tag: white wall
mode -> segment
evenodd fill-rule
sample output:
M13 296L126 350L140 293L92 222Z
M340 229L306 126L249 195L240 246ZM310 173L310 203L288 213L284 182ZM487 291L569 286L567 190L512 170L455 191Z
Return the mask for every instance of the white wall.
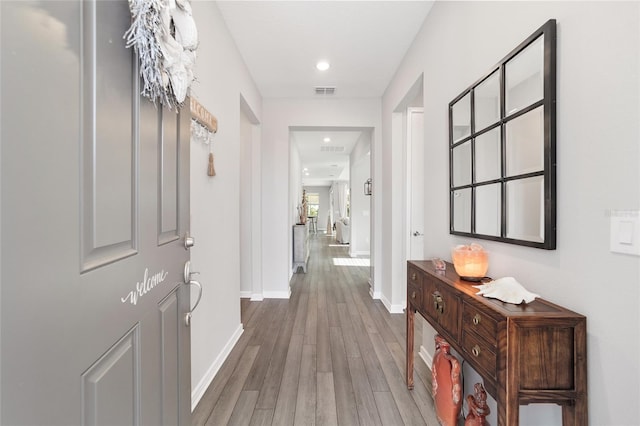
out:
M380 293L379 297L387 309L392 313L402 313L402 309L406 306L406 288L404 288L406 279L403 275L403 264L406 260L404 254L404 225L403 218L406 213L405 190L398 190L404 187L405 178L404 169L405 160L403 151L404 129L405 120L402 113L392 113L401 100L393 100L394 104L390 106L388 98L383 97L383 128L381 154L385 161L380 161L379 170L380 179L374 179L374 196L379 198L381 206L381 228L379 234L375 234L377 251L380 255L382 262L376 264L375 277ZM405 87L403 97L408 91L409 87Z
M240 155L240 172L239 176L240 182L239 204L240 224L240 291L241 297L250 298L253 292L252 250L252 237L251 226L252 214L254 209L253 204L251 187L252 183L252 134L253 126L248 116L240 109L240 137L239 141Z
M260 239L262 223L261 214L262 199L260 190L261 186L261 142L260 135L261 131L259 120L246 100L241 95L240 104L241 127L240 132L241 157L240 170L241 203L240 208L241 219L240 228L240 249L241 263L240 267L241 285L241 297L250 297L252 301L263 301L263 293L261 275L261 243Z
M240 172L240 125L241 95L257 118L261 116L261 98L223 21L215 2L193 2L192 7L199 33L200 42L195 72L197 78L192 87L191 94L206 108L218 118L219 128L213 143L216 177L207 177L207 170L209 147L199 143L191 143L191 233L195 236L196 244L191 250L192 269L201 273L199 278L204 288L202 301L193 315L191 330L192 401L195 406L243 330L240 321L240 224L239 206Z
M1 216L2 209L1 202L1 196L0 198L0 241L2 241L1 237L2 233L2 229L1 224L2 223ZM0 339L0 365L2 365L2 355L1 357L2 351L2 339ZM2 274L1 268L2 262L0 262L0 289L2 288L2 279L1 281ZM0 402L0 418L2 418L2 405ZM2 383L2 373L0 368L0 383ZM2 396L1 389L0 385L0 401L3 401ZM2 244L0 244L0 260L2 258L1 248ZM0 331L2 328L1 320L2 315L0 315ZM0 308L2 305L1 300L1 296L2 292L0 291ZM0 7L0 23L1 21L1 13L2 7ZM2 149L0 149L0 161L1 159L1 153ZM0 187L2 187L1 182L0 178ZM1 110L0 113L1 115ZM0 163L1 165L1 160ZM1 172L0 175L1 177Z
M300 223L300 211L303 207L302 165L297 143L289 143L289 178L288 183L289 187L288 214L286 218L289 224L288 228L289 234L287 250L288 250L288 260L289 272L288 279L294 274L293 266L293 239L292 226L297 223ZM289 286L281 289L277 289L265 288L265 297L270 298L287 298L291 295ZM276 208L270 204L269 210Z
M638 423L635 407L640 399L640 284L640 258L610 253L609 248L609 215L612 209L638 210L640 206L639 143L639 33L640 10L637 2L437 2L383 97L383 153L384 201L385 206L394 199L388 191L401 174L395 161L399 147L389 145L392 110L420 74L424 73L425 144L425 190L435 208L425 209L425 255L450 259L450 247L469 240L448 235L448 103L551 17L558 21L557 112L557 250L548 251L479 240L490 252L490 275L494 277L513 275L530 290L587 316L588 347L589 419L593 425L629 425ZM561 424L560 407L532 405L521 409L521 425ZM402 218L395 215L384 220L384 236L396 229ZM404 277L394 277L393 288L405 288ZM393 251L381 257L392 262L402 261ZM434 343L430 340L425 342L431 352Z
M334 223L343 217L347 217L346 204L344 204L344 213L340 214L341 198L341 192L345 198L347 196L349 188L349 181L345 180L339 180L337 181L333 181L330 191L332 195L333 199L333 221Z
M297 205L296 189L289 190L290 166L289 126L341 127L371 127L380 129L380 99L334 99L320 98L318 99L263 99L262 130L262 195L264 200L269 200L268 207L263 208L262 260L263 270L262 277L265 297L269 291L273 294L289 294L289 272L292 266L291 260L292 214L290 206ZM380 133L374 132L374 138Z
M249 118L253 118L252 123L252 145L251 149L252 153L251 158L252 180L251 190L252 192L252 203L253 211L251 227L252 239L251 243L252 259L252 300L263 300L262 271L262 246L261 242L262 228L262 205L261 180L261 128L259 125L259 121L244 98L241 98L241 105L242 109Z
M364 195L364 184L371 176L370 152L371 146L371 136L370 132L363 132L353 149L350 158L350 197L351 235L349 251L351 257L362 256L368 256L370 253L371 197Z
M312 193L319 193L319 206L317 222L317 231L326 231L330 204L329 195L330 186L305 186L304 189L306 190L307 194Z

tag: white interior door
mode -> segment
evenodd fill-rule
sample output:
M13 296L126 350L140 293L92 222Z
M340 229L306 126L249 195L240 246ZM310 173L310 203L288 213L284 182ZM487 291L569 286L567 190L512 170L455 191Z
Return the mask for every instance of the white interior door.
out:
M136 57L124 45L123 35L131 21L127 1L67 0L63 1L1 1L1 17L2 245L1 272L2 424L79 425L190 424L190 341L185 316L189 308L189 288L184 283L184 266L190 255L183 242L189 226L189 149L190 115L188 109L178 114L141 100Z
M410 260L419 260L424 259L424 167L424 127L423 108L412 107L407 109L407 173L408 189L407 198L408 202L407 211L408 213L407 224L408 237L407 258Z

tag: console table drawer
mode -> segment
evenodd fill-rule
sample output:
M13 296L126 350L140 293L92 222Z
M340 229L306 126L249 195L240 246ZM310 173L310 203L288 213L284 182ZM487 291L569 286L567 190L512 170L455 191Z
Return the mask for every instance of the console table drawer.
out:
M465 329L472 331L481 337L490 345L494 348L497 348L497 343L496 339L497 333L497 321L486 314L486 309L483 310L470 304L471 303L463 302L463 322Z
M421 287L422 281L423 272L417 269L412 267L408 267L407 272L407 279L408 283L416 286Z
M467 358L474 361L487 373L493 378L496 379L496 362L497 358L495 352L495 348L491 346L486 342L473 333L469 332L466 329L463 331L462 342L463 351L468 354Z
M414 305L418 309L422 310L422 287L411 282L408 282L407 289L407 298L408 302Z
M423 275L423 308L427 315L437 322L451 337L458 339L460 331L460 321L459 312L461 312L461 303L459 298L444 285L434 280L431 276Z

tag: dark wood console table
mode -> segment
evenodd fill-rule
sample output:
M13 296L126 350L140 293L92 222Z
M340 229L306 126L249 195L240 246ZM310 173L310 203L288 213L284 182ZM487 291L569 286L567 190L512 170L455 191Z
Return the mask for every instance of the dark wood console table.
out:
M478 290L471 283L460 280L450 262L445 273L437 272L431 261L409 261L407 267L407 348L406 377L408 389L413 389L414 319L417 310L483 378L485 389L497 400L499 425L519 425L519 406L534 403L554 403L562 406L563 425L588 425L586 342L586 317L539 298L529 304L515 305L475 295Z

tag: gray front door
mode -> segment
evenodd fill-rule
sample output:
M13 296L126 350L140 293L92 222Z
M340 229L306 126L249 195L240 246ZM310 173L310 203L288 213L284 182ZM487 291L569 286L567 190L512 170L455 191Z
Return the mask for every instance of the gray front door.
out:
M190 254L183 246L189 223L189 135L190 115L188 108L179 114L156 106L140 96L137 62L132 51L124 47L123 34L131 23L127 0L1 1L0 6L1 76L1 366L0 423L4 425L73 425L188 424L190 420L189 329L183 320L189 308L189 288L184 284L183 271Z

